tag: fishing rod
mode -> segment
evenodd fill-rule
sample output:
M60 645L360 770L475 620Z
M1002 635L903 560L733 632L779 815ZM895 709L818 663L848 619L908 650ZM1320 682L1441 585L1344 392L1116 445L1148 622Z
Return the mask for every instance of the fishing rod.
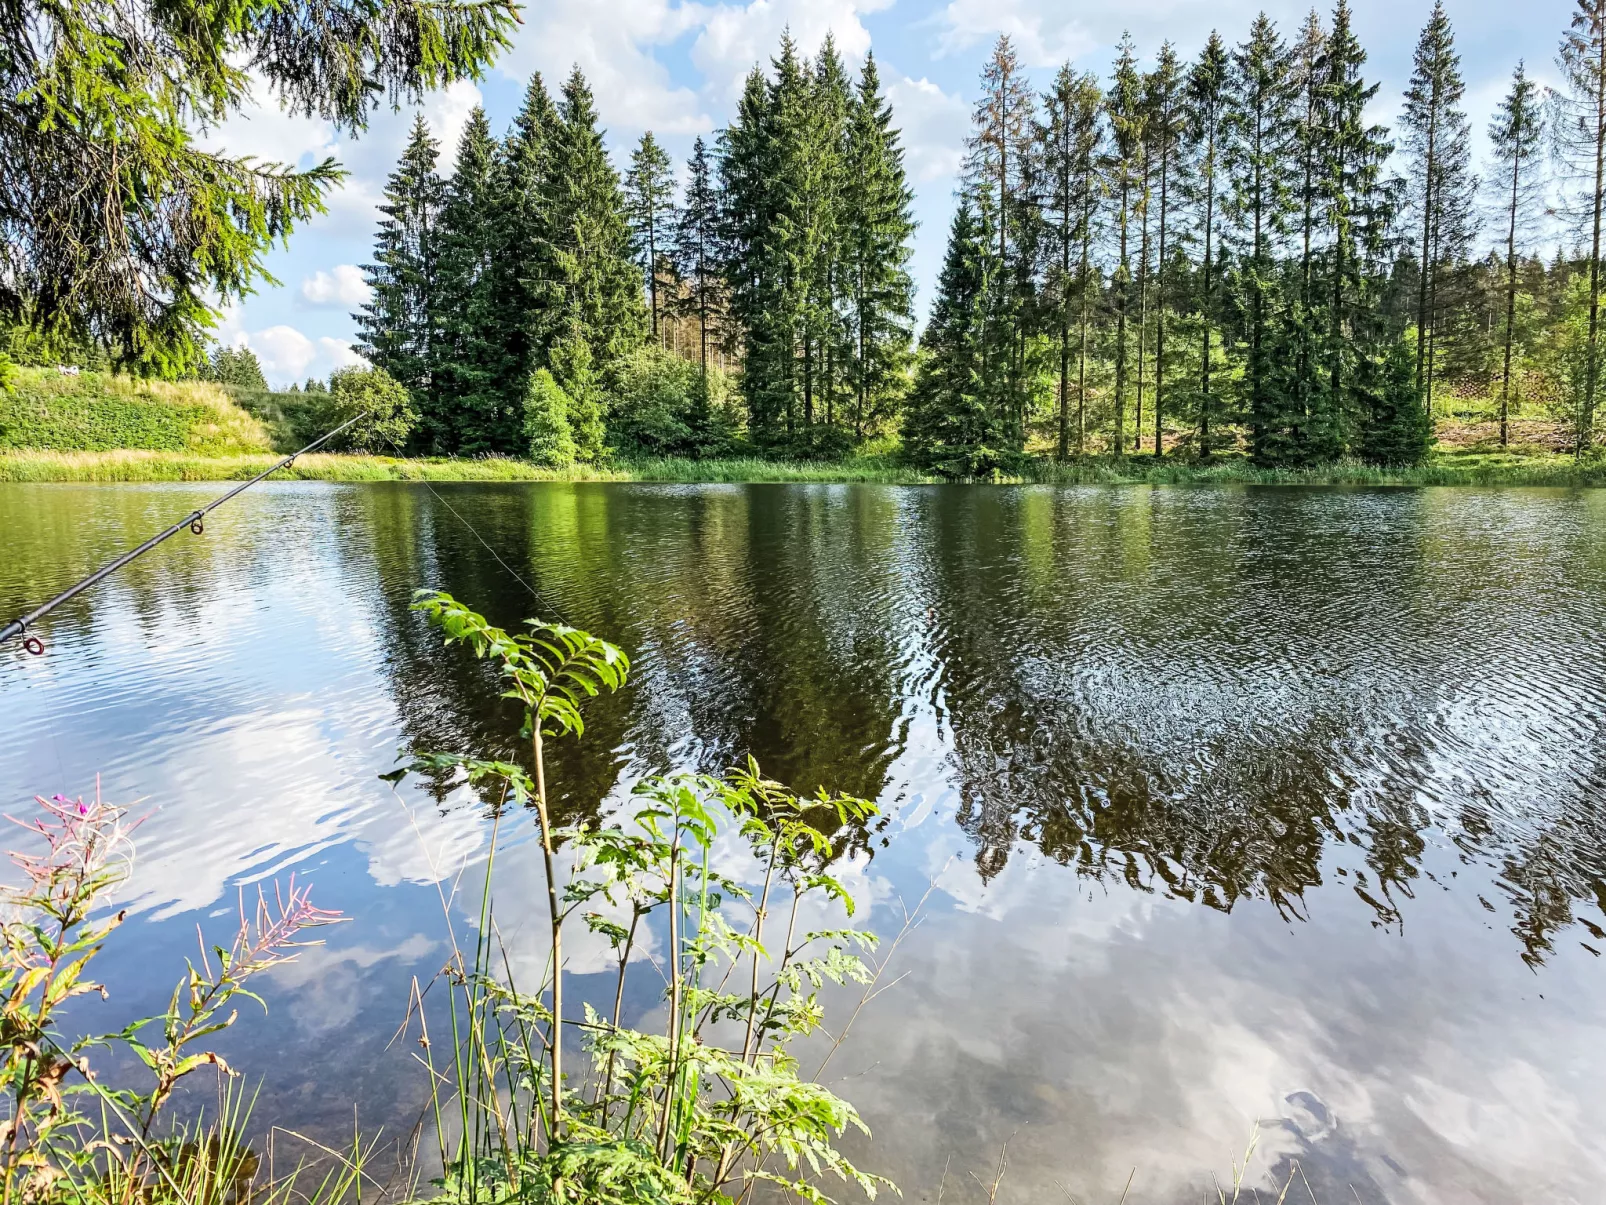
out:
M23 648L35 656L44 652L43 642L36 636L25 636L27 628L60 605L86 590L187 527L195 536L204 533L204 516L240 493L294 462L299 457L312 451L367 416L366 410L200 508L190 513L165 530L123 554L34 610L0 629L0 644L18 635L24 636Z

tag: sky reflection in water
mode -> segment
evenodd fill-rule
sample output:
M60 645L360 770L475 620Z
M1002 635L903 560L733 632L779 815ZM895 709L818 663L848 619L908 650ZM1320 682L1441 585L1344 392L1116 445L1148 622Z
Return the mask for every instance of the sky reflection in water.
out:
M875 796L885 816L848 841L847 871L885 934L936 877L925 921L899 949L900 984L867 1008L831 1069L877 1133L864 1163L898 1180L910 1200L968 1196L1009 1141L1004 1201L1060 1194L1113 1201L1136 1166L1131 1202L1194 1200L1262 1124L1258 1183L1285 1176L1298 1158L1321 1201L1593 1200L1606 1169L1602 969L1606 890L1606 496L1599 491L1074 489L571 485L437 487L543 596L534 601L424 487L295 485L243 495L200 537L176 541L53 618L45 658L0 658L0 774L14 815L33 792L102 790L150 810L128 899L138 926L110 948L108 1023L161 1005L199 924L226 927L239 888L296 870L356 920L273 980L269 1017L229 1034L235 1059L267 1077L260 1110L341 1129L355 1102L374 1125L409 1126L424 1085L394 1034L412 975L431 976L446 957L441 895L490 838L483 806L447 784L415 784L397 797L378 779L402 745L501 751L515 726L481 667L442 649L406 607L414 586L442 586L506 624L541 610L611 637L635 658L633 687L594 709L585 745L562 751L555 774L569 816L614 808L637 776L674 765L716 769L751 750L776 777ZM212 487L0 486L0 605L14 613L191 506ZM521 966L541 963L540 896L528 826L510 825L498 879L499 922ZM654 1006L644 977L632 1007ZM602 965L581 943L578 969Z

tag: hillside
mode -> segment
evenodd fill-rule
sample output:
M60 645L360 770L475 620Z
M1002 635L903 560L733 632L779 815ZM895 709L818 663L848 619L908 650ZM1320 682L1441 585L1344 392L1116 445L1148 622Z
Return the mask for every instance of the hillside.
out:
M218 385L201 382L160 382L92 371L69 376L54 369L18 368L12 390L0 394L0 448L84 452L135 449L213 456L270 451L273 446L268 430L227 395Z

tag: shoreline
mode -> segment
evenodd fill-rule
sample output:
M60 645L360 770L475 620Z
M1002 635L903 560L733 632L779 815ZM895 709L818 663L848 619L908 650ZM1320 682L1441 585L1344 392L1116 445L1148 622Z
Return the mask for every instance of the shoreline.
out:
M999 475L992 484L1167 484L1354 486L1509 486L1595 488L1606 486L1606 459L1578 462L1569 456L1480 453L1438 454L1422 466L1387 470L1349 461L1307 469L1261 470L1240 459L1203 465L1178 459L1156 462L1149 456L1034 462L1020 475ZM649 482L695 484L754 483L803 483L935 484L942 479L891 462L870 460L833 463L749 459L694 460L666 459L553 469L511 459L400 458L320 453L307 455L276 475L277 480L352 482L395 481L466 482ZM0 483L119 483L246 480L281 458L272 454L212 456L146 451L67 452L12 450L0 452Z

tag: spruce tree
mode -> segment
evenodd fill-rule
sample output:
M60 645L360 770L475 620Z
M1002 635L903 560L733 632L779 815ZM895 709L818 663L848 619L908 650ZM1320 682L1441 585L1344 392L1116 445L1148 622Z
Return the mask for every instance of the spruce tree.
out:
M773 447L784 440L791 420L792 394L794 287L780 243L782 222L780 207L781 179L777 160L781 157L771 86L756 66L747 76L733 123L720 134L719 170L726 281L730 291L730 311L741 337L742 387L748 410L750 434L761 447Z
M1158 190L1156 283L1155 292L1155 357L1153 413L1155 458L1163 457L1166 317L1171 298L1168 288L1168 238L1170 234L1172 200L1182 183L1181 173L1185 169L1187 128L1183 70L1172 44L1163 43L1155 70L1146 79L1146 103L1148 110L1145 133ZM1141 447L1142 434L1140 429L1134 444Z
M1361 458L1372 464L1389 467L1402 467L1420 464L1432 443L1433 426L1415 382L1413 356L1403 340L1396 339L1389 343L1381 356L1367 363L1357 390L1361 403L1361 428L1358 451Z
M903 442L912 462L950 477L972 477L988 472L1001 462L1000 423L997 409L988 396L986 355L989 273L998 260L989 252L991 234L966 197L962 197L952 224L932 310L922 338L919 365L903 423Z
M1066 460L1070 444L1071 335L1074 322L1079 332L1076 444L1080 452L1085 441L1086 375L1093 291L1091 255L1100 190L1098 174L1103 149L1102 94L1096 75L1075 73L1068 62L1059 69L1052 87L1042 98L1045 120L1040 131L1044 195L1045 248L1048 254L1045 294L1058 342L1057 421L1057 458Z
M648 294L651 338L660 342L659 318L660 314L659 286L668 234L675 224L675 185L670 157L657 142L651 131L646 131L632 155L631 166L625 177L625 191L627 210L641 260Z
M1501 397L1499 416L1501 447L1507 446L1512 398L1514 337L1518 288L1519 238L1528 234L1542 198L1541 153L1544 136L1544 117L1538 85L1528 78L1521 62L1514 71L1511 88L1490 123L1489 134L1494 161L1499 170L1492 174L1491 183L1504 218L1505 243Z
M439 331L431 359L432 396L421 414L420 432L435 451L469 455L511 451L510 427L517 430L517 413L505 413L502 377L503 349L495 334L497 306L493 268L499 247L501 207L496 168L497 147L483 109L475 106L460 138L454 170L447 187L439 224L440 245L435 292Z
M1230 233L1235 252L1234 283L1241 336L1246 348L1245 379L1253 456L1262 464L1283 463L1290 455L1289 442L1296 438L1295 421L1274 371L1276 352L1276 264L1274 252L1284 232L1287 203L1287 170L1291 138L1289 64L1286 49L1272 22L1262 13L1253 23L1248 39L1233 53L1229 77L1225 148L1226 169L1231 180Z
M907 181L898 131L892 126L892 113L881 90L874 54L866 56L848 117L842 163L841 254L846 296L846 328L852 337L845 377L853 401L853 437L859 441L895 414L903 395L913 329L913 283L907 267L915 224L911 214L913 195Z
M1218 407L1212 379L1212 332L1220 320L1216 255L1217 222L1227 106L1228 52L1220 36L1213 31L1190 73L1188 84L1189 137L1198 151L1194 174L1200 238L1199 295L1201 334L1199 417L1199 456L1208 458L1212 450L1210 422Z
M412 393L416 404L429 410L435 338L437 230L443 187L435 171L440 150L421 114L415 117L409 140L396 167L387 179L373 261L362 268L371 296L355 317L359 332L358 352L376 366L384 369Z
M1125 452L1125 408L1128 374L1128 317L1131 306L1133 281L1129 248L1130 226L1143 185L1146 111L1143 102L1141 76L1136 67L1136 50L1129 33L1124 35L1118 47L1111 86L1106 96L1106 111L1111 133L1111 149L1108 157L1109 189L1114 199L1118 250L1112 286L1116 316L1113 449L1117 456Z
M1345 447L1346 409L1355 409L1349 394L1351 364L1370 356L1393 355L1389 332L1380 320L1379 303L1389 232L1397 211L1397 199L1382 170L1393 148L1382 127L1367 124L1365 113L1379 86L1367 83L1361 73L1367 57L1354 34L1347 0L1339 0L1333 15L1324 70L1323 96L1327 125L1324 172L1330 263L1328 269L1327 404L1307 420L1295 458L1308 462L1332 459Z
M1582 351L1581 387L1576 404L1574 451L1580 457L1594 445L1594 416L1599 390L1603 236L1606 219L1606 0L1576 0L1571 26L1563 38L1557 60L1566 89L1556 95L1557 113L1553 128L1566 191L1564 211L1587 250L1587 324Z
M1297 278L1289 289L1284 319L1285 344L1292 352L1285 370L1291 420L1302 427L1328 405L1325 381L1319 370L1320 322L1323 311L1315 292L1315 270L1325 182L1324 167L1327 157L1328 123L1324 97L1327 36L1316 10L1311 10L1291 51L1290 87L1294 100L1294 143L1297 154L1297 177L1293 184L1298 236Z
M500 149L496 187L499 235L492 267L495 307L491 337L499 353L502 392L515 412L522 412L527 381L533 371L546 365L549 335L543 319L547 293L544 281L548 243L545 196L550 149L558 115L539 73L532 74L522 104Z
M605 378L614 362L643 343L647 319L620 182L602 143L592 92L577 66L564 84L557 122L551 132L542 201L546 229L544 306L541 319L551 342L580 340L587 346L588 371ZM553 374L573 397L574 390L558 369L554 350ZM588 446L577 425L576 438L583 457Z
M1465 90L1450 23L1441 0L1437 0L1415 50L1412 75L1406 91L1402 124L1410 165L1411 200L1417 221L1418 296L1416 310L1417 343L1415 381L1429 415L1433 413L1433 385L1440 324L1437 320L1438 295L1446 273L1464 256L1472 235L1471 225L1475 185L1470 166L1470 126L1460 106Z
M674 234L677 273L686 286L678 311L697 319L703 406L707 404L710 338L717 337L727 295L721 272L721 218L718 188L713 164L702 136L696 138L687 170L687 185Z
M1025 354L1030 303L1028 286L1036 263L1032 248L1035 200L1033 196L1034 98L1011 40L1005 34L998 39L981 75L981 96L975 105L962 182L974 206L976 220L991 229L990 253L994 258L987 297L991 310L985 331L985 377L996 408L1008 419L1009 441L1017 448L1024 443L1024 420L1027 403Z
M781 130L793 157L785 177L794 183L797 203L792 209L793 223L785 233L789 253L802 279L797 339L801 349L801 426L808 431L800 448L812 449L819 434L809 430L818 424L828 429L834 425L839 372L847 354L845 331L837 319L838 300L845 287L844 273L838 259L842 202L845 189L843 151L852 87L832 36L827 34L806 79L803 110L795 113L783 100L778 108L783 120Z

